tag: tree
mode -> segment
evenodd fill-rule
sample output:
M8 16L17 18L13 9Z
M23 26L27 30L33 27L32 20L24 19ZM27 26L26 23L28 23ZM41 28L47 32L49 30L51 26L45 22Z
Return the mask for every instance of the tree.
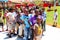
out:
M60 2L60 0L59 0L59 4Z

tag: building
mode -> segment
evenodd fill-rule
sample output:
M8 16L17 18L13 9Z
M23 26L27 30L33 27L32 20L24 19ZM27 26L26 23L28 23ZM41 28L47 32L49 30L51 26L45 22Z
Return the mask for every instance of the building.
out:
M15 0L9 0L9 1L17 3L26 2L32 2L34 0L17 0L19 1Z

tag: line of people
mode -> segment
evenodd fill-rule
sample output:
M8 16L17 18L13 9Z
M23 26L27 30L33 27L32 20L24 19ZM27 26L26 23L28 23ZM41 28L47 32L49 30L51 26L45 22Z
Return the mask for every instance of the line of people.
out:
M41 8L40 11L38 7L31 7L33 8L25 7L21 7L20 10L18 10L15 8L10 8L5 10L4 18L5 17L6 18L6 22L8 33L7 35L9 35L7 36L11 38L13 33L13 35L19 35L17 36L23 38L23 40L41 40L41 37L44 35L43 32L46 31L46 27L45 29L46 25L45 27L46 23L46 15L45 8Z

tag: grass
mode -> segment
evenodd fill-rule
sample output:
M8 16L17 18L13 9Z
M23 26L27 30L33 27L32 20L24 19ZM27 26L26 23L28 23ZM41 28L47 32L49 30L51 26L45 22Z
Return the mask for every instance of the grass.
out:
M46 23L49 25L53 25L53 17L54 11L50 11L52 12L47 12L47 17ZM58 22L57 27L59 27L60 29L60 6L57 6L56 8L58 11ZM47 11L48 7L45 8L46 10ZM54 7L50 8L54 10ZM6 20L4 20L4 23L6 23ZM3 12L2 11L2 13L3 13Z
M47 21L46 19L47 24L52 25L53 25L53 19L54 11L50 11L52 12L47 12ZM56 8L58 11L58 22L57 27L59 27L60 29L60 6L57 6ZM48 8L46 6L45 10L46 8L46 12ZM54 10L54 7L50 8Z

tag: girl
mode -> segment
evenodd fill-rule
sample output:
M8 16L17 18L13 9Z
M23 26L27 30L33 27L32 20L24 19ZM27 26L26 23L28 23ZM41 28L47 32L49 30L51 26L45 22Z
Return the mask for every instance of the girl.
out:
M34 26L34 33L35 31L34 36L34 40L41 40L42 32L41 23L41 19L37 18L36 22L37 20L37 22Z

